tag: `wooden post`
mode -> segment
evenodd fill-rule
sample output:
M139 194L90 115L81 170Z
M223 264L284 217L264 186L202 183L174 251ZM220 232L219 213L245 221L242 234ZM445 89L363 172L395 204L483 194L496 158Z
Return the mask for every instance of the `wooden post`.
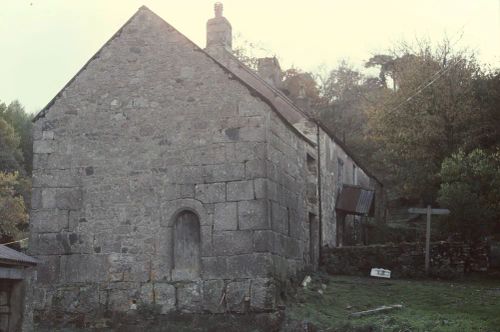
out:
M425 264L425 273L427 274L429 273L430 259L430 241L431 219L431 214L440 215L446 215L451 212L447 209L432 209L429 204L426 209L420 208L411 208L407 211L412 214L427 214L426 235L426 241Z
M426 242L425 263L425 272L427 276L429 274L430 256L430 240L431 220L431 207L429 204L427 207L427 214L426 235Z

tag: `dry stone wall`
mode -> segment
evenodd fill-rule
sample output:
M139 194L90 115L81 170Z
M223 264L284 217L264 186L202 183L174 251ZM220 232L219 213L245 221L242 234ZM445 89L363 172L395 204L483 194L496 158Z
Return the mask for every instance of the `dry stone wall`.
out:
M402 243L396 244L328 248L323 251L322 262L325 270L331 274L340 274L369 276L371 268L382 268L391 270L392 276L397 278L406 277L425 277L425 245L421 243ZM430 263L430 276L442 278L451 278L463 276L465 272L476 271L486 271L489 265L487 245L483 244L472 246L459 242L437 242L431 244Z

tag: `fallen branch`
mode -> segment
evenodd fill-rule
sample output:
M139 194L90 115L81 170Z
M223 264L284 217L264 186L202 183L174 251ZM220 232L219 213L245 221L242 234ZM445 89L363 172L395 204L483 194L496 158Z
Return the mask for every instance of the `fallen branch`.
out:
M387 306L382 306L374 309L358 312L352 313L351 312L350 317L359 317L374 314L378 313L391 311L397 309L402 309L404 305L398 304L395 305Z

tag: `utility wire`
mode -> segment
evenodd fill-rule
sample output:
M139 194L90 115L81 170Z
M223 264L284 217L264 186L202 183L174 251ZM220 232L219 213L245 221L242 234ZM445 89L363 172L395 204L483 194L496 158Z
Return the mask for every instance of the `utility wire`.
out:
M391 114L402 106L410 101L415 97L420 94L423 90L430 86L446 73L448 71L459 63L465 60L463 58L456 61L450 65L438 71L433 75L432 74L431 79L426 85L422 86L424 83L419 86L414 94L413 94L397 106L391 109L388 113Z
M391 109L388 113L390 114L405 104L410 101L419 94L425 89L431 85L441 77L454 66L466 59L463 58L456 61L452 64L444 68L441 68L416 88L415 93L406 99L401 103L397 106ZM461 29L456 32L454 37L454 41L449 42L452 43L451 48L452 48L459 42L463 35L465 27L469 24L471 20L470 20L464 24Z
M29 239L27 238L23 238L25 239L22 239L6 243L2 243L1 245L6 245L15 243L20 242L27 240Z

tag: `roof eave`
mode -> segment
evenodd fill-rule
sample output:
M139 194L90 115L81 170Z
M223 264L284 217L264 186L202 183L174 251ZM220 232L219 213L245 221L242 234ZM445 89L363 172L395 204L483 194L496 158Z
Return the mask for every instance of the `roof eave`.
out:
M0 259L0 265L16 266L20 266L27 267L34 266L38 265L38 262L31 262L14 260L6 259Z

